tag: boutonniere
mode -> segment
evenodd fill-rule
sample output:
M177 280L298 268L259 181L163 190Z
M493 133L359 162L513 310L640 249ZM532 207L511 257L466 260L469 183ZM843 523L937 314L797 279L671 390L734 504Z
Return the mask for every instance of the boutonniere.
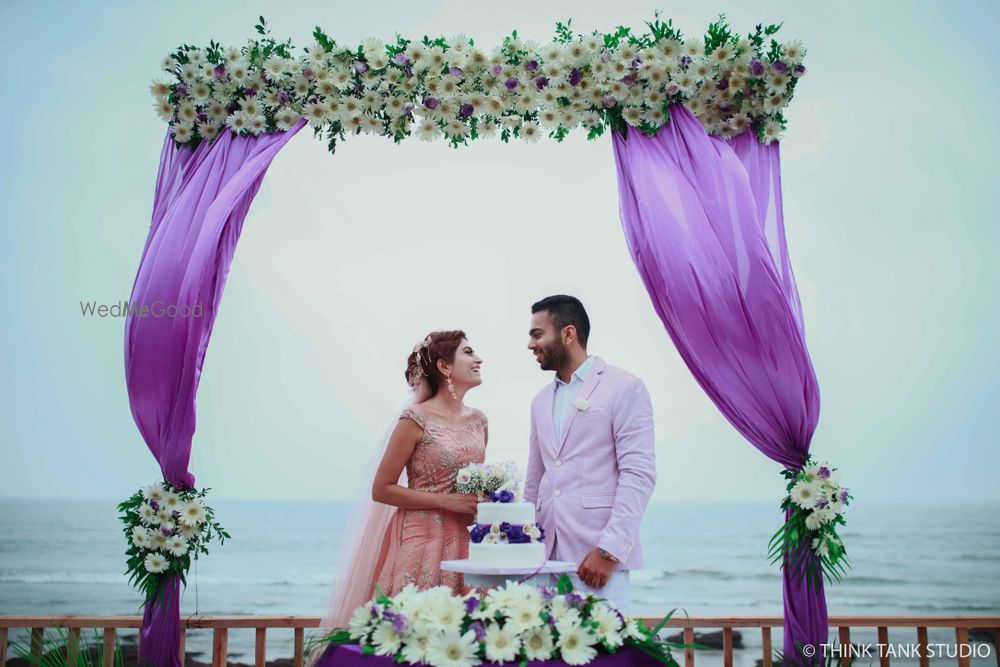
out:
M573 406L579 411L585 411L589 409L589 404L586 400L582 399L577 399L573 402Z

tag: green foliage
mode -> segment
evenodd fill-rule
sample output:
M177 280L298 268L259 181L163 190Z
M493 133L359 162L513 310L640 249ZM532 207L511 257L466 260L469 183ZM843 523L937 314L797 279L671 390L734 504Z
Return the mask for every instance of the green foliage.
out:
M101 635L93 628L93 641L82 634L71 661L69 648L75 640L65 628L57 628L50 634L48 629L42 632L41 640L33 647L31 639L10 641L9 648L12 656L22 659L32 665L43 667L96 667L103 665L104 649ZM124 667L124 661L119 640L116 636L113 660L114 667Z

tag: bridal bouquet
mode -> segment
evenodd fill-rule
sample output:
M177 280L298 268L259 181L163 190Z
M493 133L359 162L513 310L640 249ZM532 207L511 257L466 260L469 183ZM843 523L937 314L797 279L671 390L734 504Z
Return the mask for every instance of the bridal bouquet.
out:
M154 596L163 577L176 573L184 584L192 558L197 559L200 554L208 554L208 543L216 537L221 545L230 536L214 518L214 511L202 502L208 490L178 489L165 482L152 484L137 492L118 506L127 542L127 572L133 585L144 591L147 601Z
M426 664L438 667L471 667L486 662L496 663L518 661L560 659L571 665L588 664L600 651L614 653L624 646L632 646L673 667L679 667L667 644L656 638L669 616L652 631L639 620L625 616L610 603L590 595L573 592L569 578L564 575L556 588L541 588L509 581L505 586L482 594L454 595L448 587L441 586L421 591L411 584L392 597L380 593L369 602L356 610L346 630L338 629L321 640L322 645L358 642L366 655L392 656L397 663Z
M511 462L490 464L469 464L460 468L456 474L456 490L460 493L489 497L494 502L511 502L516 498L518 491L518 477L516 465Z
M772 563L788 558L788 565L808 579L811 584L818 585L821 574L838 582L849 565L844 546L836 531L836 525L845 525L844 511L852 497L848 488L841 486L837 470L826 463L818 464L809 456L802 470L784 470L782 474L788 480L786 497L782 500L781 509L791 513L786 522L769 541L769 554ZM807 543L810 549L800 548ZM809 557L810 551L815 557Z

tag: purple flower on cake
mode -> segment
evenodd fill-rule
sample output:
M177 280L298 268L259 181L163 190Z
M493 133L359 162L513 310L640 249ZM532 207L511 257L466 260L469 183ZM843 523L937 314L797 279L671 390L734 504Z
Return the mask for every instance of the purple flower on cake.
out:
M510 503L514 501L515 495L510 491L506 489L501 489L490 494L490 502L506 503Z

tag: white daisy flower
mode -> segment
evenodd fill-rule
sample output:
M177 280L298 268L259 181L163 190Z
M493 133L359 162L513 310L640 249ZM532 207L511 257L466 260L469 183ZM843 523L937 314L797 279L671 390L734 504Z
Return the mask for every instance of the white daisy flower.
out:
M789 61L792 64L800 64L806 54L806 48L800 40L796 39L785 42L782 45L782 50L785 55L785 59Z
M147 500L159 502L162 500L165 490L161 483L156 483L144 487L142 491L143 497Z
M420 140L430 142L440 137L440 129L437 123L431 119L426 119L418 123L416 132L418 137Z
M502 628L495 624L491 624L487 629L485 638L486 659L492 662L502 663L515 660L520 649L520 640L511 623L507 623Z
M186 554L188 550L188 542L182 537L178 536L174 536L167 539L166 548L172 556L180 557Z
M662 125L665 121L665 115L660 107L658 106L646 111L643 115L643 120L653 126L658 127Z
M246 129L246 116L244 112L240 111L236 111L226 118L225 125L235 132L238 133Z
M362 605L355 610L348 624L348 630L351 638L355 640L359 640L367 634L370 622L373 620L369 610L368 605Z
M369 58L379 55L384 54L386 46L384 41L375 37L369 37L363 41L362 45L365 55Z
M187 55L189 62L197 65L201 65L206 63L206 55L204 50L198 49L196 50L188 51Z
M479 664L477 653L479 645L472 630L463 635L459 635L457 629L437 634L431 637L428 643L426 654L426 661L437 667L474 667Z
M228 47L223 53L223 57L226 62L230 64L235 63L242 59L242 53L240 48L236 47Z
M601 637L608 646L613 648L621 646L624 642L620 632L622 625L619 616L612 611L608 606L601 604L595 606L591 614L591 620L597 624L595 630L598 637Z
M446 124L444 131L449 138L455 138L462 139L468 136L469 132L469 127L463 122L457 120L453 120Z
M425 618L429 627L436 630L458 632L464 617L464 603L462 599L451 595L450 589L445 588L444 591L427 597L425 609Z
M391 623L387 621L382 621L378 625L372 635L371 642L374 648L375 655L388 656L393 656L399 651L402 646L402 639L394 630Z
M190 526L182 523L178 528L178 535L189 541L195 538L199 533L197 526ZM218 134L218 129L213 126L214 132Z
M629 106L622 110L623 119L630 125L637 128L641 123L643 118L643 111L641 107Z
M426 662L427 650L429 643L429 639L427 635L423 633L410 633L406 639L406 643L402 648L402 658L409 664L421 664Z
M247 82L250 76L249 68L246 62L241 59L235 62L233 62L229 68L229 77L236 83L242 84Z
M766 84L768 92L775 93L784 93L790 80L789 76L785 74L777 72L774 72L767 77Z
M255 115L253 116L248 116L247 121L247 127L253 136L258 136L266 130L266 118L262 115Z
M805 521L806 529L812 531L818 530L823 525L822 516L819 511L814 510L807 515Z
M198 79L201 73L201 69L199 66L192 63L187 63L181 66L180 77L185 83L191 83Z
M681 42L675 39L666 39L659 43L660 53L668 59L680 57L682 50L682 46Z
M700 39L694 38L690 38L685 40L681 48L682 55L686 55L689 57L693 58L704 55L704 42Z
M153 552L148 554L147 555L144 560L144 566L147 571L151 573L161 573L167 570L168 566L168 562L165 557L161 554Z
M533 628L544 625L541 615L543 608L543 603L540 596L528 594L517 598L506 605L505 613L508 617L507 625L517 632L521 632Z
M558 644L562 660L571 665L580 665L588 663L596 657L596 651L593 646L597 638L586 631L578 624L571 624L559 629L560 634Z
M180 522L185 525L192 526L196 526L204 522L206 518L206 510L200 499L193 498L182 505L178 508L180 515Z
M137 526L132 528L132 534L131 541L134 546L142 548L149 548L151 545L151 535L149 531L139 526Z
M770 94L764 98L763 110L764 108L765 113L774 114L780 111L787 104L787 100L782 94Z
M266 71L269 77L273 79L280 79L288 70L288 61L284 58L276 54L271 56L264 62L264 71Z
M217 100L212 99L207 105L204 110L211 119L217 122L223 121L227 114L225 104Z
M813 538L811 545L812 549L820 556L829 556L829 549L828 544L826 539Z
M532 122L527 122L522 125L519 133L521 138L528 143L533 143L537 142L541 135L541 131L537 122L530 121ZM501 540L502 542L506 540Z
M812 482L800 481L793 486L790 492L790 496L793 503L804 509L813 509L821 496L821 492L818 484ZM769 121L768 126L772 124L778 125L773 121ZM768 130L765 129L765 135ZM780 132L780 124L778 128Z
M159 530L156 530L151 533L150 543L151 541L151 548L159 550L165 550L168 538Z
M161 69L168 72L172 72L177 65L178 64L175 58L171 55L167 55L161 62Z
M746 113L738 112L729 119L729 126L736 135L748 129L751 124L751 119Z
M302 116L290 107L284 106L279 109L275 115L275 120L276 126L279 130L286 131L290 130L301 118Z
M326 122L328 118L328 107L325 103L308 103L303 109L303 114L307 119L311 127L322 127Z
M156 98L167 98L171 92L169 84L155 79L150 85L150 93Z
M165 121L169 121L173 118L174 112L174 106L166 99L158 99L153 105L158 116Z
M551 659L554 647L553 638L551 629L546 625L531 629L523 636L523 645L526 659L534 661L541 661Z

